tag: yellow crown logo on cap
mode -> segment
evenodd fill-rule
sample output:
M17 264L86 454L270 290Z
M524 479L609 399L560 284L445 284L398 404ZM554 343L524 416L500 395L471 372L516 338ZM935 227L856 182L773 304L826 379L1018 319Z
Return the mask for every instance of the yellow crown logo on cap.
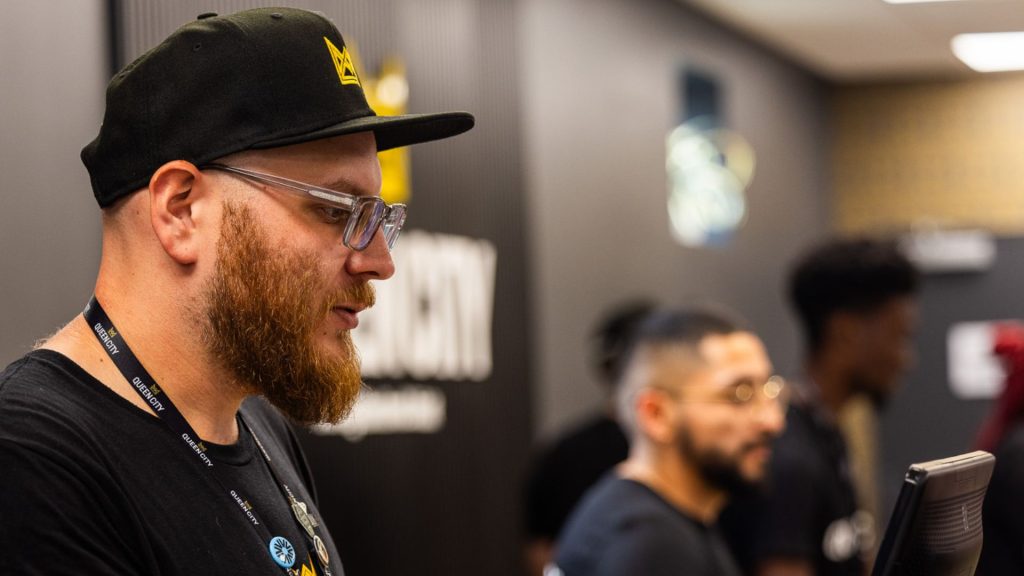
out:
M354 84L358 86L361 86L356 70L346 46L339 50L327 37L323 37L326 43L339 78L342 85Z

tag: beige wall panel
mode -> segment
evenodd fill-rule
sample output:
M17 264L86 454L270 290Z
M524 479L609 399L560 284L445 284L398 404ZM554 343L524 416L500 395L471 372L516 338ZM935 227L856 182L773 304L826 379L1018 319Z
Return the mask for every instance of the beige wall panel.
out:
M967 81L880 85L836 88L834 100L835 141L834 156L835 223L842 232L871 233L901 231L920 226L980 227L1002 235L1022 235L1024 226L1024 75L1014 74Z

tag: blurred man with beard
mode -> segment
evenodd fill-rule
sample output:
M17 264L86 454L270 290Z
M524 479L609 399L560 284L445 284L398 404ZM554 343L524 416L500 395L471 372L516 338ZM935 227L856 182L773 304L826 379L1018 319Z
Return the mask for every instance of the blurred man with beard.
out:
M551 566L546 573L570 576L694 575L734 576L740 574L714 527L718 513L736 487L759 483L765 474L773 440L783 429L787 389L783 380L772 375L772 367L760 338L721 315L704 311L667 311L654 313L638 329L618 390L619 414L630 440L629 457L588 492L569 520L556 545L556 566Z
M372 282L393 275L390 250L404 221L406 207L382 202L379 150L453 136L472 127L474 118L466 112L378 118L368 106L340 32L323 15L276 7L221 17L209 13L187 25L117 75L108 87L106 115L98 136L82 152L103 217L103 251L94 297L83 313L0 375L0 574L343 574L333 541L316 508L310 473L283 413L298 423L335 422L349 411L361 387L359 364L350 337L360 312L374 303Z
M730 544L747 573L763 576L863 576L875 539L874 519L857 498L847 446L837 421L842 409L861 396L881 406L897 386L913 358L912 341L916 318L917 271L892 243L857 239L832 241L813 248L794 266L789 285L790 298L802 325L806 342L805 385L794 390L794 399L787 416L787 430L778 443L770 471L767 492L736 499L723 514L722 525Z

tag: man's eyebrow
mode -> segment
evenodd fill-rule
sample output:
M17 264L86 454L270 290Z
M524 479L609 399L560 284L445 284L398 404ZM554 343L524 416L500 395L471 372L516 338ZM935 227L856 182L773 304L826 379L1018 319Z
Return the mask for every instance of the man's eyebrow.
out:
M342 177L336 179L330 180L323 184L317 186L330 191L339 192L355 196L369 196L370 194L363 193L358 187L354 185L350 179Z

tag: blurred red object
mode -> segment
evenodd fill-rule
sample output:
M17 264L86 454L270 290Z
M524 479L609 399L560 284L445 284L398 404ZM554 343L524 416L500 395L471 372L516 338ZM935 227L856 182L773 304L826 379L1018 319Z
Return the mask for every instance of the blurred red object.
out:
M997 326L994 340L993 353L1002 359L1007 374L1004 388L979 431L976 443L978 449L993 452L1009 429L1016 423L1024 419L1024 324L1016 323L1004 323Z

